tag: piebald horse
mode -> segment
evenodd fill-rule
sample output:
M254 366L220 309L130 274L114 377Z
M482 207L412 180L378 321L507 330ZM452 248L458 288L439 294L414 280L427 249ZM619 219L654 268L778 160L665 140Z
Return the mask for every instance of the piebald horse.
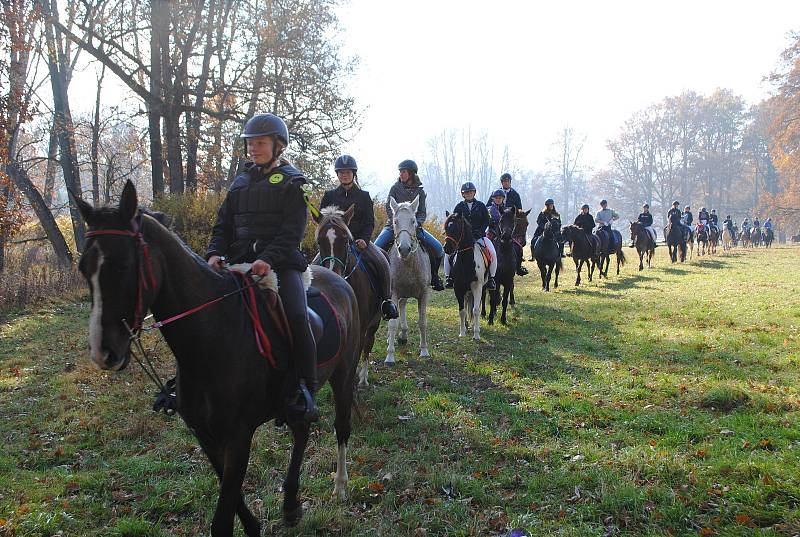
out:
M451 214L447 211L444 226L446 237L444 249L446 255L455 256L451 266L450 275L453 281L453 289L459 306L460 324L459 337L466 336L468 329L472 327L474 341L480 341L480 306L483 288L488 276L488 270L479 244L473 238L472 227L468 219L458 213Z

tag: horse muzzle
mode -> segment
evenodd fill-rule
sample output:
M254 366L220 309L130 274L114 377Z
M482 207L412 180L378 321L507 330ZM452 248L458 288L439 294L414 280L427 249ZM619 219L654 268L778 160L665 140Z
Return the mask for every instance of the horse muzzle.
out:
M98 352L93 349L91 352L91 358L94 364L101 370L114 371L121 371L126 368L130 361L130 348L127 346L119 353L112 350L102 349Z

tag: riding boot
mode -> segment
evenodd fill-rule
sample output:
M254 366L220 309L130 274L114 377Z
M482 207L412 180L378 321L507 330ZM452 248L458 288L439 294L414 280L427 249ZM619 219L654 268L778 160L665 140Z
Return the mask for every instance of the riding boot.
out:
M399 315L397 307L392 301L391 299L387 298L382 301L381 306L381 311L383 320L389 320L398 318Z
M494 277L490 276L489 276L487 280L486 286L487 290L494 291L497 287L496 282Z
M445 287L439 275L439 267L441 266L444 256L439 256L435 257L431 254L431 287L436 291L443 291Z

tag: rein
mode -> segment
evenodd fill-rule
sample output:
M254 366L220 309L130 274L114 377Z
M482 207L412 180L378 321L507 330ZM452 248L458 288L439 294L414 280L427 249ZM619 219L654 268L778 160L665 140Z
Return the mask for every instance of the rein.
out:
M452 241L455 245L456 250L452 253L454 254L475 249L474 248L474 243L468 246L458 249L461 244L464 237L466 225L462 225L460 229L461 233L458 239L456 239L450 235L446 233L445 242Z
M413 245L410 253L414 253L418 250L419 242L415 235L410 232L410 231L406 229L401 229L396 235L395 243L395 247L399 250L399 235L405 232L408 234Z

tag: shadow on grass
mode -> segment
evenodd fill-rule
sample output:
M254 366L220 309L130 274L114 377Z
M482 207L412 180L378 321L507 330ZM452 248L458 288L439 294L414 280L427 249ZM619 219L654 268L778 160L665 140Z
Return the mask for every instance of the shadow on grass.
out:
M662 269L665 273L670 274L684 275L689 273L689 271L687 270L670 266L668 267L662 267Z

